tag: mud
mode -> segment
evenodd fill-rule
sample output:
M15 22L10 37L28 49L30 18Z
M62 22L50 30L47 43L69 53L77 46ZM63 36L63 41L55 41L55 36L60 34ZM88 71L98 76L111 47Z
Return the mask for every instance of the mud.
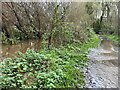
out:
M105 49L100 46L98 48L94 49L90 49L89 55L88 56L90 60L89 59L88 67L84 70L85 80L85 88L118 88L118 51L114 49L114 47L111 48L113 49Z

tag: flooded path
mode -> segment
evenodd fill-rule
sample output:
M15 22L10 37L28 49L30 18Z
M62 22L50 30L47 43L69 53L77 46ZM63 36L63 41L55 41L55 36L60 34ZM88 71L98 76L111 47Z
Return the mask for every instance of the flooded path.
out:
M85 70L84 72L85 76L85 84L86 82L85 87L88 88L118 88L118 53L117 49L115 50L116 49L112 46L110 47L103 45L100 45L99 47L95 49L91 49L88 56L90 60L88 64L88 66ZM105 48L106 46L107 48L106 50ZM109 45L108 43L107 45ZM104 46L104 49L103 47Z
M42 40L39 40L35 39L37 40L33 40L21 41L20 43L13 45L6 45L2 44L2 46L0 50L0 53L1 57L5 58L9 57L13 57L18 55L17 52L20 51L23 53L25 53L27 49L27 48L34 49L36 51L38 51L40 49L41 41Z

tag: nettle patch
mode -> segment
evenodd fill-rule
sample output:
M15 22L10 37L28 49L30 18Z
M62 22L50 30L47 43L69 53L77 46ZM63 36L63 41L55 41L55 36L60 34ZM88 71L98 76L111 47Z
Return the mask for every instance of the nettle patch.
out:
M86 55L82 55L78 53L73 52L73 50L69 51L70 50L63 48L65 49L54 49L49 51L41 50L41 52L39 53L35 52L34 50L28 49L25 54L23 54L20 52L18 52L19 56L20 57L15 57L14 59L10 58L5 59L2 63L1 61L0 69L1 73L0 80L0 87L3 88L9 88L13 87L24 88L57 88L62 87L60 88L71 87L82 87L84 83L84 76L82 71L80 71L80 68L82 68L85 66L84 61L88 59L87 58Z

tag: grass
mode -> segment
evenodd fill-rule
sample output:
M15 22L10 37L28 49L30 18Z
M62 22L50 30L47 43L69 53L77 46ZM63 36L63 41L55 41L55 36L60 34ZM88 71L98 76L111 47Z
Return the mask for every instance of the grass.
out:
M118 44L119 39L117 35L108 35L108 37L117 47L119 43ZM120 45L119 44L119 46L120 46Z

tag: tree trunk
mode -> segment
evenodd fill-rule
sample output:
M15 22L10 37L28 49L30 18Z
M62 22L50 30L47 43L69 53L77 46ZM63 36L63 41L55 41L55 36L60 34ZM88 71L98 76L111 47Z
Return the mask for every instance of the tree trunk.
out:
M102 22L104 17L105 11L105 6L103 2L102 4L103 8L101 18L100 16L99 26L99 30L101 30L102 26Z

